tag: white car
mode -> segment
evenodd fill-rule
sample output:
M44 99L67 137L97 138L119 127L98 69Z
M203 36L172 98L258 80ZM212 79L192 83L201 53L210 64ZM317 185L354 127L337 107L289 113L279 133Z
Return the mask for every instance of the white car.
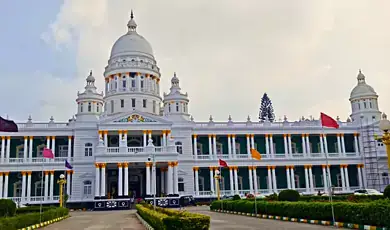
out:
M384 194L374 189L362 189L354 191L354 195L382 195Z

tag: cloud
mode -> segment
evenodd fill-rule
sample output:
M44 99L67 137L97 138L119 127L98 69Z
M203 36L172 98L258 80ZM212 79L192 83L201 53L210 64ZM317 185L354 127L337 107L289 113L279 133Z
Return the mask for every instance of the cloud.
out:
M207 120L211 113L216 120L227 120L229 114L236 120L244 120L249 113L254 121L257 116L261 97L266 91L272 100L277 117L287 116L291 119L312 115L316 118L321 110L344 119L350 114L349 93L356 84L356 76L359 68L362 68L367 80L378 92L382 111L389 111L390 104L385 101L390 95L388 77L390 73L387 63L390 46L390 32L383 27L390 17L386 11L390 6L390 2L377 0L315 1L303 0L287 2L258 0L249 0L244 3L231 0L205 1L207 0L191 1L168 0L160 2L142 0L132 1L84 0L86 1L70 0L64 2L55 20L42 36L45 41L58 47L73 45L77 47L77 62L78 76L83 76L92 68L100 90L103 89L103 72L109 57L110 50L115 40L125 33L130 9L134 9L138 30L152 45L157 61L162 73L162 90L167 91L174 71L178 73L183 91L188 91L190 98L190 111L197 120ZM69 100L73 101L73 98L60 98L62 104Z

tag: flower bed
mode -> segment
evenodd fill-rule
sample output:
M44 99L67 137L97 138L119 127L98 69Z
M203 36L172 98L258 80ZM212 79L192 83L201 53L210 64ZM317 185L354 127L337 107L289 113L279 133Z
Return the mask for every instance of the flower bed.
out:
M390 201L386 200L380 200L364 203L338 202L334 202L334 212L336 222L351 223L361 225L370 225L375 226L390 227L390 216L387 214L390 213ZM302 219L324 221L332 221L332 217L331 204L328 202L284 202L276 201L272 202L262 201L257 201L257 214ZM239 200L235 201L231 200L227 200L223 201L216 201L211 204L210 209L213 210L218 210L222 209L239 213L254 213L254 202L247 200Z
M154 210L152 205L144 204L137 204L136 207L138 214L152 227L157 230L179 229L186 230L204 230L209 229L210 225L210 217L204 215L191 213L184 211L180 211L169 209L160 208L158 207Z

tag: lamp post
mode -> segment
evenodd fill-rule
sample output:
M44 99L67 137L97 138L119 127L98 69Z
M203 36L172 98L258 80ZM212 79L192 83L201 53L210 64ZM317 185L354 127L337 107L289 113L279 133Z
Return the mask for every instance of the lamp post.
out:
M220 200L220 190L219 181L221 177L220 176L220 172L219 170L215 170L215 176L214 176L216 188L217 198L217 200Z
M63 206L64 201L63 188L66 183L65 175L61 173L60 178L57 182L59 185L59 199L60 207L64 207Z
M382 118L379 123L379 127L383 132L383 133L382 137L378 137L378 139L381 139L383 144L385 144L388 161L388 170L390 170L390 131L390 122L387 118L387 115L383 113Z
M153 207L155 211L156 208L156 189L155 182L156 184L155 172L156 168L154 167L156 167L155 154L153 153L148 159L149 162L152 161L152 173L151 178L152 184L153 200Z

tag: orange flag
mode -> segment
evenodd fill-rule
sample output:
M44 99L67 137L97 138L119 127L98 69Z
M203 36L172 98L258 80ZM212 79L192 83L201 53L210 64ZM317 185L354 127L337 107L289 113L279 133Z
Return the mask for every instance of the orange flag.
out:
M251 149L251 154L252 158L257 160L261 160L261 154L255 149Z

